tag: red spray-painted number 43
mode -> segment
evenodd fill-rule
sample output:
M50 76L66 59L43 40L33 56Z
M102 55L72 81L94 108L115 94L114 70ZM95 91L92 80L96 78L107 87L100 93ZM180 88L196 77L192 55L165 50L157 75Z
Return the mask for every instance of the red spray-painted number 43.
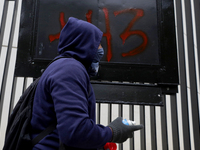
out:
M124 57L129 56L133 56L138 54L144 51L147 45L148 41L147 35L142 31L140 30L131 30L131 29L136 21L142 17L143 17L144 13L145 12L141 9L137 9L131 8L130 9L126 9L114 12L115 17L116 17L121 14L126 13L133 13L135 14L134 18L130 21L128 25L125 29L120 35L120 37L122 40L123 44L125 44L126 39L131 36L134 35L138 35L142 37L143 41L143 43L137 47L129 51L130 52L122 53L123 58ZM103 37L106 37L107 49L107 53L106 55L108 63L111 60L112 56L112 48L111 46L112 36L110 32L110 27L109 20L108 9L107 8L103 8L103 11L105 16L105 20L106 30L103 35ZM62 12L61 11L59 21L60 19L61 31L64 26L65 26L66 22L64 18L64 13ZM49 36L49 41L52 42L60 38L60 33L56 33L58 34L50 35ZM92 10L88 10L88 11L86 14L86 18L88 22L92 23L92 15L93 11Z

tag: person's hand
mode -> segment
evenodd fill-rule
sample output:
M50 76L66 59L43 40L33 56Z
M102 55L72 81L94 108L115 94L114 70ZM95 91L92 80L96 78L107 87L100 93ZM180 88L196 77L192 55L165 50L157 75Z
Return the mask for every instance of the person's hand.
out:
M126 125L122 123L122 117L119 117L117 118L108 125L108 127L110 127L113 132L113 135L111 143L112 142L117 143L121 143L125 142L128 138L132 138L133 136L133 132L139 130L143 128L143 125Z

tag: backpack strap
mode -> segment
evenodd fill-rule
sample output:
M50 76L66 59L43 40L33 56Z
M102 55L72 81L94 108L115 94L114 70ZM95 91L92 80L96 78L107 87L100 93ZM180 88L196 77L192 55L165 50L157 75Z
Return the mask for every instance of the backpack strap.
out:
M52 124L49 126L38 135L33 139L32 140L32 147L35 145L46 136L51 133L55 128L56 130L56 124L54 124L56 123Z

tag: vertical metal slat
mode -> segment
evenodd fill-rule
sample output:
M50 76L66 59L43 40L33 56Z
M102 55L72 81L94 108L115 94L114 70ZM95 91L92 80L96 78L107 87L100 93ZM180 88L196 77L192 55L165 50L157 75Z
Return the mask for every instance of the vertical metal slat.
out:
M100 113L101 108L101 104L99 103L97 103L97 107L96 114L97 112L97 117L96 122L97 120L97 124L100 124L100 115L101 111Z
M196 71L195 63L194 48L193 28L192 23L192 19L191 4L190 0L185 0L186 19L187 35L187 39L188 59L189 67L190 91L191 103L192 115L193 127L194 143L195 149L199 149L200 147L200 139L199 114L198 102L197 89Z
M200 48L200 16L199 18L200 14L200 1L198 0L193 0L194 6L194 12L195 20L196 30L196 34L197 44L196 42L197 46L197 50L198 49ZM198 59L198 63L199 69L200 71L200 50L197 51Z
M0 103L0 125L1 123L2 111L3 101L5 94L6 85L8 73L8 71L10 63L11 54L13 39L14 35L14 31L15 27L17 14L18 4L18 0L16 0L15 3L13 14L11 29L9 40L7 52L6 58L4 71L3 76L3 81L1 87Z
M177 102L176 95L172 95L170 96L171 104L171 112L172 124L172 128L173 144L173 149L175 150L179 150L180 148L179 140L178 125L178 119L177 115L178 117L177 110Z
M112 120L112 104L108 104L108 125Z
M141 150L146 150L146 145L145 138L146 140L145 131L145 111L144 106L140 106L140 124L143 124L144 126L144 127L141 131L141 144L140 142L141 146Z
M151 140L152 150L157 150L156 137L156 126L155 111L155 106L150 106L150 114L151 128Z
M23 86L23 93L26 89L27 85L27 79L28 78L24 77Z
M161 109L161 122L162 136L162 143L163 145L162 146L163 150L168 150L168 141L167 128L167 124L166 120L167 122L166 117L166 98L164 95L163 98L164 105Z
M123 104L119 104L119 112L118 112L120 117L123 117ZM123 144L119 144L119 150L123 150Z
M183 139L184 149L189 150L191 147L189 129L189 120L188 109L187 92L186 75L186 66L185 59L184 42L183 24L182 11L182 2L181 0L177 0L175 1L176 7L176 14L177 32L177 44L179 52L179 76L181 85L180 88L181 98L182 108L181 106L183 125Z
M134 105L129 105L129 115L131 120L134 120ZM130 150L134 150L134 135L132 139L130 139Z
M4 3L3 11L1 23L0 30L0 55L1 53L1 52L3 40L5 28L6 20L8 12L8 4L9 2L5 0ZM1 108L0 110L1 112Z
M10 104L8 118L12 112L14 105L14 99L16 91L17 77L14 77L13 80L12 84L13 82L12 86L13 84L12 88L11 97Z

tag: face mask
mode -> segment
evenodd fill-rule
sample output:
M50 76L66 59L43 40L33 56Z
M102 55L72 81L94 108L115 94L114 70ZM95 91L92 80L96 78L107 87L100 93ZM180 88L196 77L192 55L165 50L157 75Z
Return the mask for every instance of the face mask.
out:
M90 76L96 76L98 72L99 67L99 63L104 54L104 52L103 48L99 48L101 49L98 49L97 53L94 58L92 64L91 62L91 66L89 68L88 72Z
M104 54L104 52L103 48L99 48L101 49L98 49L97 54L94 59L94 62L96 59L97 63L98 61L99 63L102 58Z

